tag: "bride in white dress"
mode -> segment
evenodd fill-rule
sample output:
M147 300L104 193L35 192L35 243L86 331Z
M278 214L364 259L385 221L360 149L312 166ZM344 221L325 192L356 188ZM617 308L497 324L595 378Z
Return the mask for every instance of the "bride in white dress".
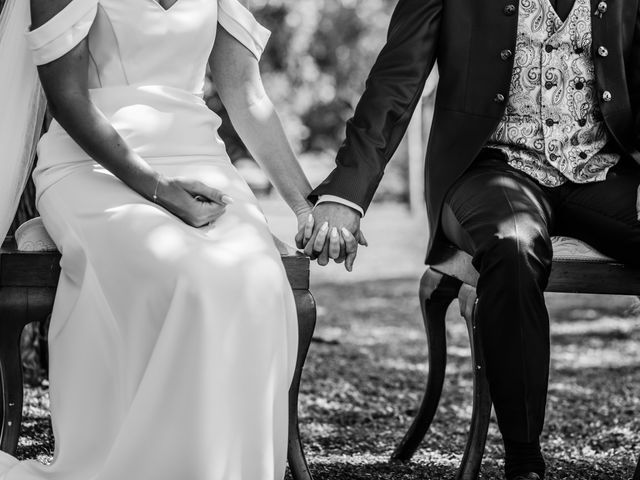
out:
M270 35L237 0L31 0L31 30L25 34L55 121L39 142L36 172L37 204L47 229L62 254L62 272L50 328L50 400L56 452L49 466L0 454L0 480L279 480L284 476L287 436L287 394L296 359L297 327L293 297L276 247L254 196L229 161L217 132L221 120L206 107L202 97L207 62L236 129L303 225L310 210L306 197L311 189L288 144L273 106L262 88L257 62ZM29 0L8 0L15 7Z

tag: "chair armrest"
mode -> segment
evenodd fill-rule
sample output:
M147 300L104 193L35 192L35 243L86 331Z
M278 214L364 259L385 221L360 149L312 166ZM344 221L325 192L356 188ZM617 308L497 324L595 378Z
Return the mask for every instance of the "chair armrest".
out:
M310 262L308 257L282 241L273 235L274 242L279 252L292 288L295 290L309 290Z
M16 248L15 241L14 237L12 235L8 235L3 241L2 244L2 248L5 249L14 249Z

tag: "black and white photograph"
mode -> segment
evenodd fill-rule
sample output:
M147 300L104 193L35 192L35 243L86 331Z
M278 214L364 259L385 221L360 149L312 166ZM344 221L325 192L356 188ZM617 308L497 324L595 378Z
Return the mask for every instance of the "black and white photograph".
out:
M0 395L0 480L640 480L640 0L0 0Z

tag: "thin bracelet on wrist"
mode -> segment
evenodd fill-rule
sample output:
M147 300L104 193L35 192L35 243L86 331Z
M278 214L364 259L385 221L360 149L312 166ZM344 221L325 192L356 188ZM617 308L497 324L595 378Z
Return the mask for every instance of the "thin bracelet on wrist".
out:
M158 196L157 196L159 184L162 177L161 173L160 175L159 173L156 178L156 182L153 195L152 198L153 202L157 204L157 202Z

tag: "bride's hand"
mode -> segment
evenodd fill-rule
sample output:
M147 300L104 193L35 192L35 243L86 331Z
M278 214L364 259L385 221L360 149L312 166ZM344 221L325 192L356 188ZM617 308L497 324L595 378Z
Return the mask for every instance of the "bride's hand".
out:
M314 222L314 218L312 214L313 209L310 204L306 205L296 212L297 221L298 227L298 232L295 237L295 241L296 247L300 249L304 249L305 245L303 243L304 238L310 237L313 230Z
M167 177L161 176L158 181L156 192L156 203L160 205L189 225L196 227L201 227L213 223L225 213L226 206L233 203L233 199L228 195L199 181L177 177Z

